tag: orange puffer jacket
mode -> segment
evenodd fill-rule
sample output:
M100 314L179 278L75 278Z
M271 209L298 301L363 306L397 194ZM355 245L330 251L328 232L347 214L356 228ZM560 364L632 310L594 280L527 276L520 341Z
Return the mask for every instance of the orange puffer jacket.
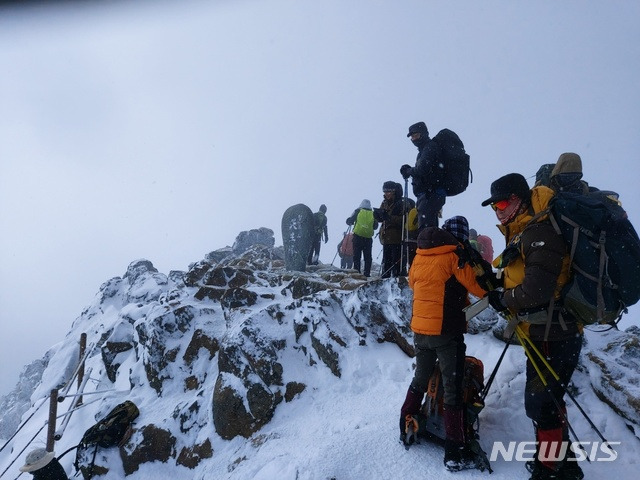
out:
M463 310L469 303L468 292L481 298L487 293L477 283L473 269L466 263L463 268L458 268L459 258L455 252L458 243L453 236L444 230L434 228L430 230L426 239L422 237L424 248L419 248L409 271L409 285L413 291L413 308L411 328L415 333L426 335L460 334L466 332L467 324Z

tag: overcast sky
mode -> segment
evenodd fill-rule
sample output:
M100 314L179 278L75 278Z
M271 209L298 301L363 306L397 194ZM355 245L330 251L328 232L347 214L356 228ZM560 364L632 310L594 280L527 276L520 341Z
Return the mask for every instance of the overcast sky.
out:
M133 2L64 2L53 7L0 7L0 323L0 395L10 389L23 366L63 339L71 324L107 279L123 275L130 261L146 257L163 273L185 269L210 251L232 244L239 231L262 227L272 228L281 245L280 220L286 207L303 202L316 211L323 202L328 208L330 242L322 247L321 261L331 263L347 217L365 197L379 205L384 180L402 181L398 167L415 161L416 149L405 136L409 125L424 120L433 134L445 126L458 132L471 155L474 181L465 194L448 199L443 216L466 215L477 230L492 236L498 254L503 242L490 209L480 207L494 178L513 171L532 177L541 163L552 163L566 150L581 154L586 180L599 188L617 190L637 228L640 224L638 177L640 154L640 3L636 1L542 1L311 0L227 1Z

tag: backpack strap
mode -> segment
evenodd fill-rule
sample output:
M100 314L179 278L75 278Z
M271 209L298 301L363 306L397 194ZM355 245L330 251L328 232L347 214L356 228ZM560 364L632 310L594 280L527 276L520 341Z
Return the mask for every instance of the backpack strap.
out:
M582 228L575 222L564 215L561 215L560 219L573 228L570 252L570 267L597 284L596 293L596 315L599 322L604 318L605 302L603 292L603 281L607 259L605 247L606 239L606 231L602 230L597 239L597 246L595 245L599 250L599 257L598 276L594 277L581 269L576 265L573 262L577 246L579 233L581 232L595 240L595 235L592 231ZM553 226L557 233L561 233L558 223L551 213L549 215ZM614 284L610 288L618 288Z
M548 335L549 335L554 313L557 309L558 313L558 322L563 330L567 330L567 326L560 311L556 307L555 293L552 297L547 310L547 318L544 336L544 342L548 341ZM549 220L555 231L558 235L562 235L559 225L550 208L547 208L533 217L529 224L535 219L542 217L543 215L547 215ZM579 230L578 226L574 223L563 217L560 218L571 223L574 228L573 235L572 244L570 252L570 266L573 262L573 259L577 243Z

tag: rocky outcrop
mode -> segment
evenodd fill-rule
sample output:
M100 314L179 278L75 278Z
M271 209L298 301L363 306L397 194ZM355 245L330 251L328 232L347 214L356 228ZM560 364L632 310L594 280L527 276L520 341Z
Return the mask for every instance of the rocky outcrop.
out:
M590 336L590 340L583 350L581 365L588 370L592 386L598 397L626 420L640 438L640 329L636 327L630 327L625 331L611 330Z
M265 228L240 234L233 247L211 252L184 272L159 273L150 261L142 259L131 263L124 275L104 283L94 301L73 324L69 345L84 331L90 345L86 368L92 368L92 378L104 391L123 392L136 403L140 411L131 439L119 450L126 476L147 462L166 462L191 468L214 455L214 439L253 438L260 429L271 421L275 413L306 390L316 388L326 376L342 377L345 350L390 341L409 356L414 355L410 326L411 294L405 277L369 281L354 271L343 271L327 265L311 266L309 272L293 271L285 267L283 247L273 247L273 232ZM70 348L61 348L52 360L57 367L68 364ZM107 411L125 398L105 397L100 404L100 412ZM61 373L51 371L47 386L61 384ZM113 458L99 455L98 468L109 469Z

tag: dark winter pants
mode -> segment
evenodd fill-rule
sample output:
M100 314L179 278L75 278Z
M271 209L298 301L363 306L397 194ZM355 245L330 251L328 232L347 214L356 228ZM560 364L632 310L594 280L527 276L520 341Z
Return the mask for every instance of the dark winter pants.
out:
M424 193L418 196L416 206L418 213L418 224L420 230L427 226L438 227L438 214L444 205L446 200L446 192L442 189L437 189L437 190Z
M364 274L365 276L369 278L372 264L372 238L367 238L354 234L353 237L353 264L355 269ZM361 271L361 258L364 254L364 271Z
M321 245L321 241L322 237L318 236L313 238L312 247L309 253L308 258L307 265L317 265L319 257Z
M430 336L418 334L414 334L414 342L416 353L416 368L411 385L416 391L423 392L427 391L429 379L433 371L437 358L441 369L444 394L444 405L462 405L462 387L464 372L466 348L463 335L448 335Z
M525 408L527 416L533 420L539 429L548 430L563 427L563 419L554 402L529 359L527 357L526 370L525 401ZM545 342L533 340L533 342L559 376L562 383L567 385L577 365L582 345L582 335L577 335L566 340ZM553 395L563 409L565 408L564 391L554 380L534 351L530 349L532 355L540 369L545 375Z
M400 266L401 244L384 244L383 247L383 273L381 277L386 278L391 276L396 277L400 274Z
M344 269L349 269L353 268L353 256L348 255L344 255L340 257L341 261L341 268Z

